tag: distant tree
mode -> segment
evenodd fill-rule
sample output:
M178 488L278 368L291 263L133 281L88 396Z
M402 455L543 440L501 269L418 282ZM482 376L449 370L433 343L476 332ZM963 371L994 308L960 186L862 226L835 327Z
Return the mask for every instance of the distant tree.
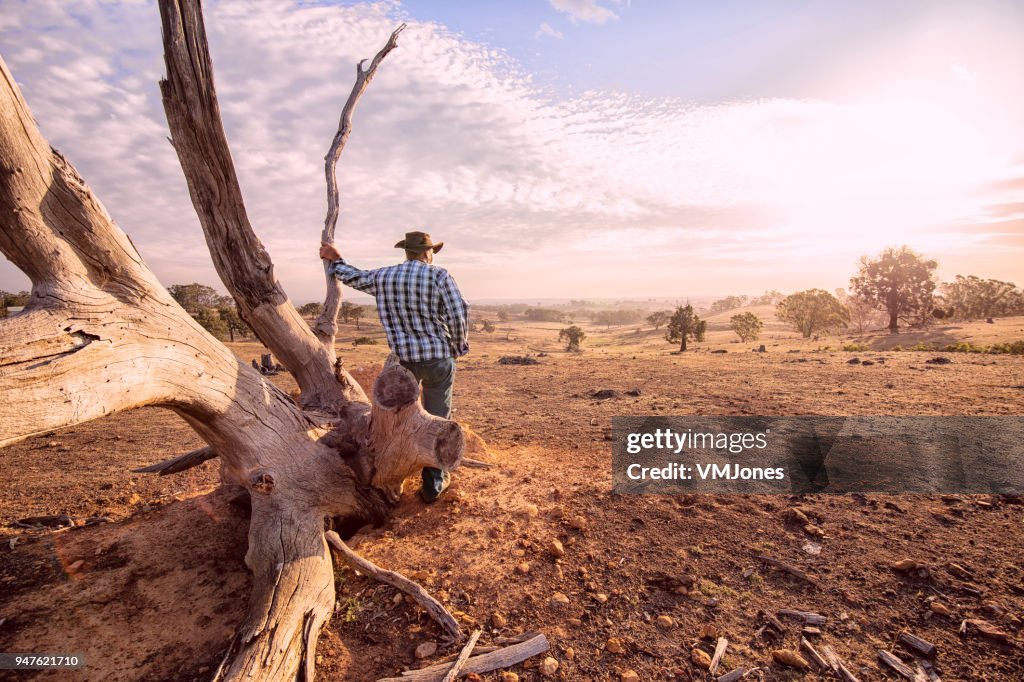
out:
M850 279L851 286L857 295L881 310L885 310L889 317L888 330L893 333L897 332L901 320L910 324L920 324L931 318L931 313L934 303L933 296L936 286L934 278L937 262L926 258L906 246L886 248L877 258L862 257L859 273Z
M859 296L849 294L842 288L836 288L835 293L836 297L847 310L849 317L849 325L856 333L861 334L871 329L877 329L886 323L885 313L877 308L870 302Z
M746 342L757 340L763 325L762 321L754 314L750 312L733 315L730 319L730 327L739 337L741 341Z
M1013 283L992 279L982 279L975 276L965 276L957 275L954 282L943 284L941 289L946 310L955 319L968 320L992 318L1011 315L1024 314L1024 293Z
M741 307L746 303L748 297L744 295L731 295L712 303L709 310L713 314L724 312Z
M11 293L0 290L0 318L5 317L9 314L9 307L23 307L27 305L30 300L31 296L30 292L26 291L22 291L17 293Z
M579 351L582 342L586 336L583 330L579 327L574 325L564 329L559 332L559 341L568 341L566 350L569 352L575 351Z
M201 306L193 312L189 313L198 323L212 335L220 340L224 340L229 334L229 327L221 317L217 309L209 306Z
M507 322L509 319L509 311L504 308L499 308L496 313L498 318L499 322Z
M310 302L299 307L298 312L305 318L317 318L323 311L323 304L320 302Z
M483 332L489 333L493 333L495 330L495 325L488 319L484 319L481 323L481 327Z
M366 307L358 305L354 305L349 312L349 316L356 324L357 330L361 329L360 320L366 313Z
M806 339L818 332L837 330L848 325L848 313L835 296L822 289L811 289L790 295L777 304L776 311L777 316L781 321L791 323Z
M617 309L615 310L604 310L595 312L591 314L591 318L595 324L603 324L607 327L614 325L632 324L638 322L642 317L642 311L631 309Z
M524 315L526 319L531 321L554 322L562 322L565 318L565 313L554 309L538 307L529 307L524 310Z
M706 330L706 321L701 320L691 305L676 307L668 323L666 338L669 342L680 342L680 352L685 352L687 348L687 339L691 338L696 342L704 341Z
M761 296L753 298L750 302L751 305L777 305L786 296L777 290L766 290L764 294Z
M339 315L344 323L348 323L349 319L354 319L354 314L359 315L353 312L361 307L360 306L348 301L343 301L339 311Z
M650 324L657 330L668 322L671 316L671 311L657 311L647 316L646 321Z
M227 330L230 341L234 342L236 333L246 336L251 335L251 330L241 317L233 300L228 297L224 297L216 310L220 318L223 322Z
M216 308L221 300L221 296L211 287L197 283L170 285L168 290L172 297L188 312L194 315L201 308Z

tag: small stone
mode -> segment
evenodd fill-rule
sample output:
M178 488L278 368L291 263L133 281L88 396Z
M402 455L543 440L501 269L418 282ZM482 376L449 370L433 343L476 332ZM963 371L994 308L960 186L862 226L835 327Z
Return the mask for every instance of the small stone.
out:
M615 637L611 637L606 641L605 649L608 653L617 654L622 654L626 651L624 645L621 639Z
M701 638L715 640L722 635L719 627L712 623L707 623L702 626L700 636Z
M402 593L397 593L393 596L392 601L393 605L398 606L403 602L404 597Z
M575 656L575 652L573 647L567 647L564 652L565 657L569 660L574 660Z
M593 594L593 598L600 603L606 603L608 600L608 595L603 593L598 593L594 595Z
M536 518L539 514L539 509L536 504L529 503L525 503L523 509L524 513L531 518Z
M495 612L491 617L490 621L492 626L495 628L504 628L507 624L507 620L501 613Z
M546 677L552 677L556 674L559 667L558 661L552 657L546 657L539 667L539 671Z
M519 682L519 677L517 673L508 671L500 672L499 681L502 682Z
M952 613L951 609L943 603L936 601L932 601L929 606L930 610L934 613L941 616L950 616Z
M665 629L669 629L673 626L674 622L670 616L666 615L659 615L656 619L656 624L658 628Z
M549 553L555 558L559 558L565 556L565 551L563 545L557 538L553 538L548 544L547 548Z
M550 601L553 606L558 607L562 607L567 606L570 602L569 597L563 593L559 592L555 592L552 596Z
M80 570L85 564L84 560L78 560L69 565L67 569L69 573L74 573Z
M433 656L436 652L438 647L435 642L424 642L417 646L415 650L415 655L417 659L425 659Z
M692 649L690 658L692 662L700 668L705 670L709 669L712 661L711 656L706 652L698 648Z
M530 563L523 561L518 564L515 569L517 573L524 575L528 574L530 571Z
M780 664L802 670L806 670L810 667L808 662L799 654L791 650L780 649L772 651L772 656L773 660Z
M582 531L587 530L587 522L586 518L580 515L577 515L572 518L569 523L571 527L577 530Z
M139 504L142 500L141 496L137 493L132 493L128 500L128 504L133 505Z
M919 563L910 559L903 559L892 563L891 566L894 570L902 572L908 572L913 571L920 567Z
M628 670L620 674L620 682L639 682L639 676L634 670Z

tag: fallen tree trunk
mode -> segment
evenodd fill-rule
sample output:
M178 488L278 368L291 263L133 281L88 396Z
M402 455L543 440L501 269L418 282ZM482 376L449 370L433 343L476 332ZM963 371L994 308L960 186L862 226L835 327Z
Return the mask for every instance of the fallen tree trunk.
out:
M209 334L174 301L75 170L42 136L5 62L0 62L0 251L32 280L32 297L24 312L0 321L0 447L37 434L150 404L174 410L205 440L207 447L148 469L171 473L217 455L225 480L245 487L253 501L246 563L254 575L249 610L215 676L221 680L312 679L317 637L335 607L334 574L324 530L325 517L354 517L377 522L389 512L406 477L426 465L448 470L458 467L465 442L458 424L427 415L419 405L417 381L401 366L388 367L375 381L375 405L298 315L273 275L273 264L248 221L221 121L199 0L159 0L168 78L160 84L172 138L218 274L257 336L294 376L301 389L301 406Z

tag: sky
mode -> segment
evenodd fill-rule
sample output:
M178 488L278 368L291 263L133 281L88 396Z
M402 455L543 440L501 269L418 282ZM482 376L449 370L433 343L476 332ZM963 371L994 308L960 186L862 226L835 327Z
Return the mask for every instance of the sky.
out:
M276 274L295 303L323 299L323 273L316 252L327 206L322 165L360 59L372 57L399 23L409 24L357 106L352 134L338 167L342 204L337 236L346 260L363 269L389 265L403 257L393 246L408 230L424 230L447 245L434 262L451 270L468 300L567 298L675 298L847 286L861 256L904 243L939 261L941 280L963 273L1024 283L1024 49L1024 4L1017 2L722 0L717 2L622 0L527 0L516 2L218 0L204 4L222 115L252 224L274 258ZM44 134L77 168L165 285L196 281L222 288L211 263L168 133L157 84L163 72L158 9L147 0L0 0L0 48ZM0 258L0 290L27 289L28 279Z

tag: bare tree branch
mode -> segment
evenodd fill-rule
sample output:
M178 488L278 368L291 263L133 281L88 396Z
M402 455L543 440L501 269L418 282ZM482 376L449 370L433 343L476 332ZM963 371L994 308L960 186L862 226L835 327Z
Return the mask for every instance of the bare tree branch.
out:
M333 242L340 209L340 198L336 176L336 166L352 129L352 119L356 104L373 78L380 63L397 45L398 36L407 26L403 23L391 35L386 44L373 59L369 68L364 70L362 66L366 59L357 63L357 75L355 83L341 114L338 128L325 159L325 173L328 205L324 228L321 237L323 241ZM330 262L324 261L326 281L326 295L323 309L313 327L315 333L333 357L335 340L337 333L337 318L341 305L341 283L329 272Z
M217 272L238 305L240 313L259 338L293 374L301 389L302 407L335 413L351 400L366 402L366 395L355 381L340 383L334 379L334 351L326 349L302 319L275 278L271 258L250 225L223 127L214 85L213 72L199 0L159 0L167 76L160 84L172 139Z

